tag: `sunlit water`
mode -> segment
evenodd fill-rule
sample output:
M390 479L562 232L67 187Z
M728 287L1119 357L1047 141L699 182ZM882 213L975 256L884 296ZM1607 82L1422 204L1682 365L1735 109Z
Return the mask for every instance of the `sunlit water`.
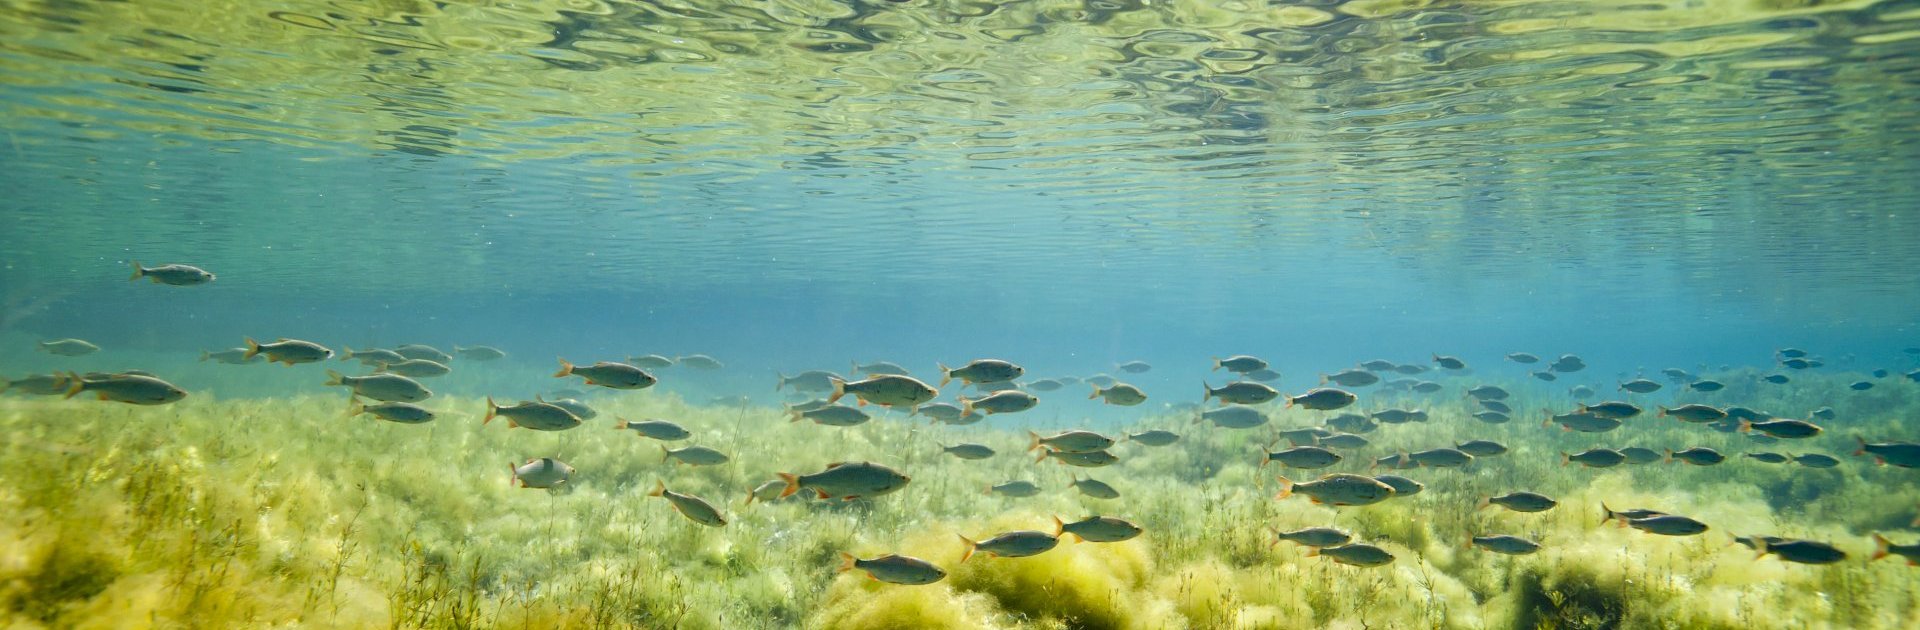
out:
M148 369L192 392L187 402L153 408L9 395L0 403L7 509L0 589L9 624L195 623L184 611L221 601L200 624L955 627L1649 626L1909 627L1920 584L1893 559L1867 565L1873 531L1912 542L1916 476L1851 456L1856 440L1914 440L1920 317L1920 1L1715 0L1695 2L962 2L958 1L0 2L0 375ZM1470 370L1387 376L1441 382L1430 396L1361 385L1355 411L1427 406L1435 423L1384 427L1333 471L1362 472L1376 457L1481 438L1516 447L1473 472L1422 471L1427 495L1336 513L1273 498L1275 470L1252 466L1276 429L1312 426L1336 414L1271 408L1272 426L1226 433L1190 424L1214 356L1262 355L1292 395L1363 359L1430 365L1433 353L1462 356ZM1081 384L1043 393L1036 409L965 427L933 427L889 413L852 430L784 422L776 376L887 358L938 384L936 363L1014 359L1036 379L1114 373L1150 395L1138 408L1100 405ZM510 356L428 380L443 418L426 427L344 422L323 368L200 363L198 353L287 336L343 347L492 344ZM1541 407L1570 411L1579 385L1645 405L1742 405L1793 418L1836 409L1822 437L1780 446L1658 418L1595 437L1539 429ZM478 424L486 396L514 400L592 388L552 377L555 356L581 363L647 354L718 356L723 370L666 369L646 392L579 392L605 413L579 430L544 435ZM778 471L804 472L844 458L900 463L918 485L870 508L740 507L737 498ZM1059 494L1071 470L1020 460L1026 429L1179 430L1188 438L1162 452L1126 444L1098 475L1123 487L1118 503ZM955 535L1047 526L1052 513L1127 516L1149 533L1104 553L1093 545L961 572ZM1266 547L1266 529L1332 524L1390 544L1397 564L1369 573ZM717 469L662 469L652 446L606 430L615 417L675 417L736 459ZM1721 447L1729 463L1581 471L1557 466L1556 453L1603 446ZM933 587L881 587L831 575L837 552L919 554L956 572ZM1599 501L1690 511L1715 525L1709 540L1674 542L1596 526ZM1854 556L1829 568L1757 563L1724 535L1770 532L1829 540ZM576 493L504 492L499 463L558 453L582 471ZM1521 525L1470 510L1475 499L1523 483L1561 497L1565 514ZM657 479L731 503L728 529L708 533L642 493ZM1457 551L1459 534L1501 528L1545 538L1547 552L1508 563ZM212 285L180 288L125 281L134 261L194 263L220 274ZM1512 423L1484 424L1461 390L1489 382L1515 390ZM1503 355L1577 353L1592 367L1545 382ZM1833 471L1767 467L1740 455L1767 449L1841 456ZM100 542L93 556L64 551L117 525L152 527L164 543ZM1028 503L980 496L980 487L1024 475L1049 488ZM36 342L73 336L104 350L72 359L36 351ZM1726 391L1681 393L1662 367L1727 382ZM961 440L1001 450L985 463L934 455ZM1780 367L1775 350L1792 345L1826 362L1807 372ZM136 482L212 489L158 504ZM1629 397L1616 384L1642 375L1668 386ZM1369 597L1428 603L1366 615ZM1039 602L1016 595L1027 587L1077 594Z

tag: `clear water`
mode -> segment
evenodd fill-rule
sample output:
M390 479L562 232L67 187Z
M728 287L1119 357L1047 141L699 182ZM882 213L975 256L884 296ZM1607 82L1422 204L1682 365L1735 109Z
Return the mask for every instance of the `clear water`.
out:
M454 494L469 502L411 516L446 539L482 514L572 516L565 550L506 559L539 539L510 528L476 549L422 545L451 566L475 561L474 616L402 614L406 531L299 524L243 535L249 555L291 536L357 544L324 596L292 587L340 552L293 549L255 563L255 585L210 587L237 625L636 625L874 627L983 626L1288 627L1366 623L1363 607L1295 582L1364 580L1383 598L1419 575L1443 574L1461 587L1422 612L1381 613L1389 626L1527 627L1562 570L1621 558L1575 555L1573 539L1616 550L1663 584L1720 585L1709 599L1626 589L1614 614L1544 616L1546 625L1903 627L1920 586L1894 561L1865 564L1875 530L1912 540L1914 473L1849 456L1855 440L1920 440L1915 427L1920 307L1920 3L1910 1L1476 2L865 1L109 2L0 0L0 375L144 368L193 392L181 405L153 409L7 395L7 481L46 489L0 496L21 514L141 503L124 491L55 492L81 479L131 479L188 451L222 454L224 464L179 475L232 490L198 515L284 512L336 523L365 486L376 506L399 495ZM1185 441L1178 462L1141 455L1095 472L1163 503L1114 504L1051 494L1027 503L929 497L1023 474L1057 485L1067 472L1018 460L1027 429L1185 430L1212 356L1265 356L1293 394L1360 360L1460 355L1474 367L1430 397L1359 388L1358 410L1427 405L1446 418L1418 428L1388 426L1337 472L1386 454L1475 438L1506 440L1524 462L1424 479L1431 494L1358 516L1272 500L1272 470L1247 466L1272 428ZM888 358L924 377L976 357L1007 357L1036 377L1091 375L1145 359L1147 404L1122 409L1082 400L1082 385L1042 396L1039 408L976 426L930 428L892 416L849 431L782 423L775 375ZM736 449L733 471L664 472L629 442L474 428L484 403L585 387L550 377L555 355L584 363L648 353L720 357L723 371L662 370L658 388L588 396L623 416L675 415ZM934 587L878 587L831 575L836 551L914 553L955 568L953 535L1005 524L1040 528L1057 512L1124 515L1148 526L1125 566L1009 559L1049 588L1125 594L1050 608L1009 595L1016 578L973 566ZM195 359L248 338L307 338L332 347L491 343L511 356L431 381L444 417L426 433L378 423L331 436L342 401L320 367L222 366ZM1627 437L1543 434L1527 419L1572 408L1575 384L1618 398L1616 382L1673 366L1730 383L1723 393L1632 396L1643 404L1745 405L1796 418L1828 405L1841 415L1804 448L1843 457L1841 473L1766 468L1737 454L1771 447L1661 419ZM199 547L106 554L73 573L51 552L90 532L76 515L56 527L22 516L0 579L73 577L85 588L0 590L15 619L53 626L143 619L191 625L181 579L143 599L143 575L217 567ZM784 504L705 533L641 494L657 478L730 498L784 470L851 458L916 463L915 479L954 479L866 514L896 529L783 547L787 531L832 529L842 513ZM1545 479L1577 515L1530 525L1550 550L1507 565L1432 542L1491 522L1456 508L1511 481ZM1395 567L1370 573L1264 548L1265 528L1329 524L1397 545ZM1596 504L1610 495L1721 516L1708 549L1595 528ZM1630 442L1665 449L1705 443L1736 456L1722 467L1570 473L1553 453ZM1718 549L1726 531L1820 537L1854 553L1844 565L1728 572L1751 557ZM588 482L547 509L498 488L499 461L570 452ZM503 583L586 568L700 582L707 590L623 600L607 582L523 592ZM131 262L196 264L220 274L213 285L179 289L125 281ZM1482 426L1458 391L1488 382L1516 390L1516 422ZM1502 355L1579 353L1593 367L1546 384ZM1782 346L1806 348L1827 362L1782 387L1760 382ZM965 439L1012 451L968 470L922 451ZM291 478L258 458L334 458L333 448L359 449L325 476ZM455 447L438 486L407 488L405 451L433 458ZM234 488L284 485L337 499L306 512ZM675 532L634 548L602 540L610 522ZM37 352L36 341L85 338L105 350L73 359ZM266 410L302 427L279 435L235 425ZM1310 426L1333 415L1274 408L1274 427ZM1048 567L1110 576L1113 584L1047 582ZM1177 576L1235 586L1206 606ZM760 548L767 558L715 551L718 539ZM1433 519L1417 536L1380 522ZM568 616L594 600L626 612ZM1256 579L1319 595L1296 602ZM142 557L178 558L186 570L151 567ZM192 519L167 531L219 531ZM1249 519L1218 524L1215 507Z

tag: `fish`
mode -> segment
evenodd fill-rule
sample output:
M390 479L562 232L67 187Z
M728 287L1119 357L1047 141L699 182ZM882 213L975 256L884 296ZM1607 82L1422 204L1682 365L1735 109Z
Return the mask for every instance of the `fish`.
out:
M1461 370L1467 367L1466 363L1456 357L1437 355L1431 357L1432 362L1442 368L1449 370Z
M1551 382L1557 380L1558 376L1554 373L1550 371L1534 371L1528 373L1533 377L1539 380Z
M1261 383L1246 381L1234 381L1216 389L1203 381L1204 392L1203 401L1218 399L1223 405L1232 404L1248 405L1265 403L1281 396L1274 388Z
M257 355L249 357L246 348L233 348L216 351L202 351L200 361L205 362L210 360L218 363L236 365L260 362L264 358Z
M1685 422L1696 423L1708 423L1717 421L1726 417L1725 411L1711 406L1698 404L1688 404L1673 408L1659 406L1659 415L1663 417L1671 417Z
M1152 366L1146 362L1136 360L1123 363L1116 366L1121 371L1135 374L1144 373L1151 370Z
M1479 403L1485 410L1496 412L1505 415L1512 413L1512 408L1505 403L1497 400L1480 400Z
M1811 360L1803 358L1789 358L1779 362L1783 366L1791 369L1800 370L1809 369L1815 366L1815 362Z
M1504 389L1496 386L1488 385L1481 385L1469 389L1465 391L1466 395L1481 401L1495 401L1504 400L1510 397L1510 393Z
M675 364L674 359L656 354L648 354L637 356L629 357L627 363L643 369L658 369L670 367Z
M1893 543L1882 535L1878 533L1873 533L1872 538L1875 544L1876 548L1869 561L1876 561L1890 555L1897 555L1907 559L1908 566L1920 566L1920 544L1913 544L1903 545Z
M1361 543L1349 543L1341 546L1314 548L1308 552L1307 556L1323 556L1331 559L1338 563L1360 567L1370 567L1386 565L1392 562L1394 558L1391 553L1377 546Z
M1625 458L1625 463L1632 465L1639 465L1663 461L1665 457L1663 453L1644 447L1626 447L1617 449Z
M582 425L582 419L563 408L549 403L538 401L524 401L511 407L501 407L489 396L486 400L488 409L483 420L483 426L497 416L506 418L510 428L526 428L543 431L557 431L570 429Z
M384 363L378 366L377 371L395 374L413 378L424 378L441 376L450 373L450 368L446 365L435 361L419 359L408 359L397 363Z
M340 361L358 360L364 365L376 368L383 364L401 363L410 360L396 352L385 349L374 349L356 350L348 346L344 346L340 356ZM244 347L241 352L245 353Z
M1538 543L1528 539L1509 535L1496 535L1492 536L1469 536L1468 547L1476 547L1497 553L1508 555L1528 555L1536 552L1542 547Z
M1398 374L1405 375L1416 375L1428 371L1427 366L1416 364L1402 364L1394 367L1393 371Z
M1282 430L1277 433L1278 437L1285 439L1296 446L1306 444L1317 445L1321 439L1333 436L1333 432L1327 429L1319 427L1305 427L1305 428Z
M1753 459L1759 462L1776 464L1785 463L1792 460L1787 456L1779 453L1767 452L1756 452L1754 453L1744 453L1745 457Z
M1831 564L1847 559L1847 554L1831 544L1808 540L1787 540L1774 537L1751 537L1751 545L1758 553L1756 558L1772 554L1784 561L1802 564Z
M1350 450L1363 448L1371 444L1370 440L1362 436L1349 433L1337 433L1332 435L1319 438L1316 444L1326 447Z
M466 359L476 361L492 361L504 358L508 355L503 350L485 345L461 346L456 343L453 347L454 353Z
M1808 353L1802 349L1791 347L1787 347L1776 350L1776 356L1782 358L1803 358L1808 356Z
M1123 383L1118 383L1105 389L1095 385L1089 399L1100 398L1107 404L1119 406L1132 406L1140 404L1147 399L1147 395L1135 386Z
M1458 449L1450 448L1436 448L1412 453L1407 456L1418 466L1425 467L1443 468L1460 467L1472 464L1475 460L1474 456Z
M1595 415L1604 418L1623 420L1638 415L1643 410L1639 407L1629 403L1618 401L1611 401L1590 405L1582 404L1577 407L1577 412Z
M1619 390L1643 394L1657 391L1663 387L1660 383L1642 378L1624 382L1619 384Z
M87 355L99 352L100 348L96 344L83 340L70 338L39 342L38 349L53 355L70 357Z
M1583 370L1586 366L1581 358L1572 354L1564 354L1548 366L1548 369L1557 373L1573 373Z
M1057 538L1069 534L1073 535L1077 542L1086 542L1105 543L1120 542L1137 537L1143 533L1143 529L1137 525L1123 519L1103 516L1090 516L1075 522L1066 522L1054 515L1055 530L1053 535Z
M1763 381L1774 384L1784 384L1790 382L1790 377L1783 374L1772 374L1762 377Z
M1613 510L1602 502L1603 514L1603 521L1619 521L1622 527L1626 526L1627 521L1666 515L1667 513L1655 510L1640 508L1621 510Z
M1397 365L1393 362L1380 359L1364 361L1360 363L1359 367L1366 370L1377 372L1388 371L1392 371Z
M1269 368L1263 368L1253 371L1244 373L1243 376L1250 380L1258 382L1271 382L1279 379L1283 376L1278 372ZM1920 371L1915 372L1920 374ZM1915 379L1920 381L1920 378Z
M1120 493L1110 485L1090 477L1081 479L1074 475L1069 486L1087 496L1102 499L1114 499L1119 497Z
M1627 520L1625 524L1636 529L1653 534L1669 536L1688 536L1700 534L1710 529L1706 524L1694 519L1680 515L1665 514Z
M1388 455L1377 459L1369 466L1369 470L1382 467L1392 470L1404 469L1417 467L1417 464L1412 461L1410 457L1404 454L1396 453L1397 454Z
M790 407L787 411L790 422L799 422L803 420L809 420L817 424L828 426L854 426L868 422L872 417L861 409L836 404L805 411L801 411Z
M1310 410L1319 410L1323 411L1340 409L1352 404L1358 399L1355 395L1340 389L1328 388L1316 388L1298 396L1287 396L1286 408L1290 408L1297 405Z
M394 352L407 359L428 360L444 364L451 363L455 357L447 353L431 346L423 344L407 344L393 348Z
M637 422L632 422L625 419L619 419L614 428L618 430L630 430L643 437L664 441L676 441L691 438L691 433L681 426L670 421L655 419L650 419Z
M381 401L398 402L418 402L431 397L433 392L413 379L396 374L378 373L362 377L346 376L331 369L327 370L328 379L324 384L328 386L340 386L349 388L353 395Z
M1689 464L1702 466L1719 464L1725 460L1725 456L1712 448L1704 447L1692 447L1679 451L1666 450L1665 462L1670 463L1677 460Z
M1886 378L1891 375L1887 369L1882 368L1873 370L1870 374L1875 378Z
M1201 411L1196 415L1195 423L1210 421L1217 427L1229 429L1243 429L1252 428L1264 425L1269 422L1269 418L1257 409L1249 406L1231 404L1214 409Z
M133 271L128 282L133 282L145 278L156 284L175 286L194 286L207 284L216 281L216 275L198 267L184 264L167 264L154 267L144 267L137 261L130 260L129 263Z
M1594 448L1571 455L1561 452L1561 465L1565 466L1572 462L1577 462L1588 468L1607 468L1619 465L1626 460L1626 456L1620 452L1612 449L1602 448Z
M1768 419L1772 416L1749 408L1737 406L1730 406L1724 409L1727 419L1738 421L1738 420L1761 421Z
M1529 353L1519 352L1507 354L1505 358L1515 363L1522 364L1531 364L1538 363L1541 359L1537 356Z
M552 457L532 458L517 466L509 462L510 476L510 483L518 481L521 488L530 488L556 490L561 489L569 482L571 474L576 471L573 467Z
M787 484L779 497L789 496L804 488L814 490L820 499L835 498L850 500L865 497L869 498L885 495L899 490L911 481L910 477L884 465L865 461L837 462L828 465L824 471L807 475L797 475L783 472L777 474Z
M980 460L990 458L995 455L995 451L988 446L972 443L963 443L950 446L941 446L942 452L947 453L964 460Z
M1306 469L1314 469L1325 468L1341 461L1344 457L1333 451L1315 446L1299 446L1275 452L1264 452L1259 465L1263 467L1270 462L1277 462L1284 467Z
M1040 491L1039 486L1029 481L1023 480L1013 480L989 486L984 493L991 495L996 494L1017 498L1024 498L1037 495Z
M1836 458L1827 455L1815 453L1806 453L1793 457L1794 462L1801 465L1814 468L1831 468L1839 465L1840 461Z
M886 361L879 361L863 364L854 360L852 367L852 374L864 374L869 376L890 375L896 375L905 376L910 375L910 370L898 364Z
M977 409L988 415L1026 411L1037 405L1038 400L1036 396L1017 390L1003 390L980 398L957 397L956 400L960 403L964 415L972 412Z
M1036 432L1028 430L1031 441L1026 451L1031 452L1044 446L1061 452L1083 453L1103 450L1112 446L1116 441L1109 437L1095 432L1080 430L1063 432L1052 436L1041 436Z
M312 342L280 338L271 343L261 344L250 338L245 338L247 350L243 358L250 359L256 355L266 355L268 362L281 363L290 366L298 364L322 361L332 356L332 350Z
M896 409L913 409L934 399L939 394L938 390L910 376L898 375L877 375L863 380L851 381L836 378L831 380L832 389L827 399L829 403L836 402L846 395L851 394L862 404L872 403ZM970 410L963 406L960 416L967 416Z
M673 508L689 520L699 524L711 527L725 526L727 521L717 508L710 503L694 495L678 493L667 489L663 480L657 480L656 485L647 495L653 497L662 497L668 500Z
M1329 418L1326 422L1326 426L1331 429L1352 434L1370 433L1378 429L1378 424L1372 419L1364 415L1349 413Z
M1223 368L1236 373L1245 374L1270 367L1266 361L1249 355L1237 355L1222 359L1214 356L1212 371L1217 371Z
M1016 364L1003 360L995 359L976 359L958 368L950 368L942 364L936 364L942 375L940 386L944 387L952 380L957 378L968 384L994 383L1012 381L1024 374L1024 369Z
M963 563L977 553L986 553L990 557L1003 557L1014 558L1038 555L1054 548L1058 542L1057 537L1046 532L1027 530L1019 530L1000 534L977 542L962 535L960 539L965 546L965 550L960 561Z
M1042 452L1036 459L1036 463L1051 457L1063 464L1081 467L1100 467L1110 465L1118 461L1118 457L1105 450L1080 453L1069 452L1047 449Z
M1169 445L1179 440L1179 435L1169 431L1156 429L1126 435L1127 440L1147 446L1157 447Z
M1693 382L1688 385L1689 389L1701 392L1712 392L1719 391L1725 388L1724 383L1712 380L1699 380Z
M1330 382L1346 387L1361 387L1376 384L1382 379L1373 372L1362 369L1350 369L1329 375L1322 374L1320 381L1323 385Z
M99 400L148 406L172 403L184 399L187 395L186 391L168 382L155 377L130 374L113 374L98 378L88 378L69 372L63 381L67 387L64 397L70 399L83 392L92 393Z
M776 391L780 391L791 385L794 391L803 392L831 392L833 388L832 380L839 377L831 372L816 370L807 370L790 377L782 373L776 373L777 378Z
M1493 505L1497 505L1517 512L1530 513L1535 513L1549 510L1557 506L1557 501L1544 495L1536 493L1523 491L1516 491L1504 495L1485 497L1479 500L1478 509L1483 509Z
M864 560L843 552L842 563L836 572L843 573L857 569L864 570L872 580L893 584L910 586L932 584L945 578L947 574L944 570L928 561L913 557L892 554Z
M1377 421L1390 424L1399 424L1411 422L1428 422L1428 413L1422 410L1386 409L1371 413L1371 417Z
M709 371L723 369L725 364L710 356L702 354L693 354L674 358L674 364L694 369Z
M663 453L662 462L673 461L677 463L696 466L720 465L729 462L730 458L723 453L713 448L697 445L686 446L678 449L670 449L664 444L660 446Z
M1410 386L1413 391L1421 393L1434 393L1439 391L1444 388L1440 383L1428 381L1419 381Z
M1065 387L1065 383L1059 380L1050 378L1046 379L1041 379L1029 382L1021 386L1022 389L1029 389L1034 391L1047 392L1060 390ZM1094 391L1098 392L1098 387L1096 386Z
M1851 384L1847 387L1855 391L1864 391L1873 388L1874 384L1866 381L1859 381Z
M785 482L777 479L764 482L750 490L744 504L750 505L755 499L765 502L779 499L781 490L786 486Z
M613 389L632 390L644 389L657 383L657 378L639 367L622 363L602 361L589 366L575 366L563 358L559 362L559 370L553 375L557 378L564 378L570 376L579 376L584 378L587 385L596 385Z
M1686 370L1678 368L1664 368L1659 372L1666 376L1669 380L1678 384L1684 384L1696 380L1695 376Z
M1837 416L1836 411L1830 407L1823 406L1810 412L1810 416L1823 420L1834 420Z
M1471 415L1476 419L1491 424L1502 424L1510 421L1510 417L1506 414L1489 410L1477 412Z
M1549 411L1547 420L1542 426L1557 423L1562 425L1564 431L1591 433L1601 433L1611 431L1620 427L1624 423L1618 418L1605 418L1590 413L1580 412L1559 415L1553 414Z
M1880 465L1891 464L1898 467L1907 468L1920 467L1920 443L1900 442L1868 443L1862 437L1856 437L1859 445L1857 450L1853 452L1854 456L1870 455Z
M1327 527L1315 527L1283 532L1275 528L1269 528L1277 540L1269 546L1276 545L1282 541L1295 543L1310 547L1329 547L1343 545L1351 541L1354 537L1349 533L1338 529Z
M937 403L926 403L914 408L910 415L926 415L933 422L955 425L963 425L975 423L984 418L982 414L977 413L963 414L962 407L949 403L939 402Z
M1097 387L1109 387L1118 383L1118 380L1111 376L1103 373L1104 374L1096 374L1082 379L1082 381ZM1065 382L1065 379L1061 379Z
M1412 479L1396 475L1387 474L1375 476L1373 478L1386 484L1394 490L1393 498L1409 497L1423 492L1425 488L1424 484Z
M578 399L566 398L551 400L546 400L542 397L536 395L536 401L549 403L562 408L585 421L597 417L597 411Z
M1585 385L1578 385L1569 389L1569 395L1577 399L1584 399L1593 397L1596 393L1592 388Z
M1739 426L1739 432L1758 431L1771 437L1787 439L1803 439L1817 436L1823 431L1821 427L1810 422L1793 419L1772 419L1758 422L1746 420L1741 420Z
M1282 487L1275 499L1284 499L1296 493L1307 496L1316 504L1327 504L1335 506L1361 506L1380 502L1394 495L1393 487L1371 477L1345 473L1332 473L1313 481L1298 484L1284 477L1277 477Z
M10 390L35 395L64 395L69 388L68 375L57 373L49 374L35 374L15 380L0 379L0 391Z
M379 419L402 424L419 424L433 421L436 417L434 412L410 403L385 401L366 406L357 399L349 399L348 417L366 414L371 414Z
M1476 457L1484 457L1495 456L1507 453L1509 449L1505 445L1495 441L1485 440L1472 440L1455 444L1456 449Z

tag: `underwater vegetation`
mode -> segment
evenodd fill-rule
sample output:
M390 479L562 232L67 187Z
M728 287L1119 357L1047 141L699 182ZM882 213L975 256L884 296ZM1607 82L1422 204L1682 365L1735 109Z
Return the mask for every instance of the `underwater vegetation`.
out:
M1857 440L1911 439L1916 385L1891 380L1847 404L1819 437L1771 444L1646 412L1607 434L1543 428L1537 408L1571 409L1562 388L1476 377L1439 378L1447 391L1422 399L1364 389L1357 409L1376 410L1395 400L1425 401L1429 421L1381 425L1334 465L1308 471L1262 464L1278 431L1318 425L1341 412L1261 405L1273 422L1244 430L1195 423L1194 411L1144 407L1124 426L998 414L957 427L868 406L873 420L847 427L795 421L774 405L694 406L670 391L618 392L590 398L597 415L571 431L536 431L480 422L489 406L481 397L443 395L421 404L437 416L418 425L348 415L348 397L320 386L291 397L228 399L201 390L174 404L147 406L7 394L0 407L0 625L16 628L303 626L360 628L623 627L738 628L1910 628L1920 604L1920 571L1894 558L1871 563L1874 532L1911 545L1920 493L1913 471L1850 455ZM1364 506L1334 508L1278 494L1280 474L1302 482L1330 472L1365 473L1376 458L1470 441L1493 440L1510 449L1460 468L1380 469L1419 481L1425 490ZM853 501L795 496L745 502L749 492L785 473L812 474L837 461L881 461L912 477L904 489ZM1022 529L1046 532L1093 514L1127 519L1145 532L1120 543L1071 542L1022 559L974 554L962 543ZM1125 439L1110 448L1118 463L1086 469L1031 459L1031 435L1085 428L1116 436L1162 428L1181 437L1160 447ZM1727 400L1778 411L1816 408L1860 375L1796 373L1794 388L1758 385L1759 372L1735 371ZM1729 458L1718 466L1655 463L1599 468L1561 465L1559 454L1599 447L1714 448ZM1378 568L1344 565L1273 533L1334 526L1393 555ZM1830 542L1849 556L1831 565L1792 564L1732 542L1734 536L1773 535ZM866 561L893 553L923 559L946 574L923 586L888 584L842 568L845 553ZM1683 513L1712 527L1698 536L1658 536L1602 520L1602 505ZM553 491L520 487L509 467L549 456L572 466L570 478ZM1512 422L1485 423L1462 390L1490 383L1511 391ZM1480 499L1518 491L1552 496L1558 506L1535 512L1479 507ZM1741 453L1824 452L1842 461L1832 469L1758 462ZM1542 545L1531 555L1503 555L1467 546L1472 536L1522 536ZM693 435L663 443L615 426L640 419L668 419ZM709 447L728 461L698 466L666 461L662 448ZM674 494L702 498L725 524L694 522L700 506L648 496L663 482ZM1098 499L1069 485L1089 474L1118 491L1118 498ZM988 492L990 487L1022 479L1039 487L1031 497ZM988 446L995 455L968 460L944 450L960 442Z

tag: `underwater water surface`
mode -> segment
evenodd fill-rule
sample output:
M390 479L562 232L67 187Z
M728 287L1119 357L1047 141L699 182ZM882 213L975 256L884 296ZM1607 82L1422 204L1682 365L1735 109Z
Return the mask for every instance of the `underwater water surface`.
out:
M0 0L0 558L0 626L18 628L1920 628L1920 223L1920 1L1834 1L562 0Z

